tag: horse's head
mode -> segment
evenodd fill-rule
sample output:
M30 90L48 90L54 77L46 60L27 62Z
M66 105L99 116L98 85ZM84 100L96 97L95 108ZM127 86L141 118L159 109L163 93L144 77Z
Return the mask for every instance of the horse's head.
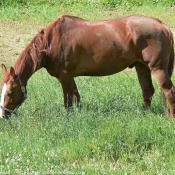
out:
M4 74L2 78L2 91L1 95L0 112L0 118L9 118L12 113L16 113L17 108L19 107L26 98L27 97L25 88L22 84L21 80L20 79L15 73L15 71L13 67L10 68L10 72L9 70L8 72L6 66L2 64L2 69Z

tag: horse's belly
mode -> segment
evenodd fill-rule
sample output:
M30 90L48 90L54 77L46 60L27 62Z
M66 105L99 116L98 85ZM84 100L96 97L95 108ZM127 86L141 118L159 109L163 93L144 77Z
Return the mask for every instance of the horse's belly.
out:
M119 72L125 69L133 63L134 62L128 62L122 61L124 62L116 62L101 64L88 65L88 64L85 66L79 66L76 68L74 76L105 76L114 74Z

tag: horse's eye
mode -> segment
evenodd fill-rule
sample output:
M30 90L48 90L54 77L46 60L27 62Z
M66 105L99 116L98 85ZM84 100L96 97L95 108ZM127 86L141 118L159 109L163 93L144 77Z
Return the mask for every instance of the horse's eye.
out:
M7 95L10 96L12 95L12 91L9 91Z

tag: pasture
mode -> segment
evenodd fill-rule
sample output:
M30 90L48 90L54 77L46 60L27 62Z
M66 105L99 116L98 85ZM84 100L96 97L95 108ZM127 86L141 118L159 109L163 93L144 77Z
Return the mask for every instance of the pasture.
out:
M75 78L81 95L81 108L73 107L69 116L63 106L63 95L61 87L58 81L52 77L42 68L32 76L28 83L27 89L28 93L28 98L19 110L19 117L13 115L9 121L4 120L0 120L0 174L87 174L91 175L104 174L124 174L138 175L145 174L175 174L175 169L174 165L175 159L175 128L174 121L170 121L164 113L161 98L161 91L156 82L153 81L156 92L153 98L151 109L145 112L142 108L142 98L141 89L134 69L128 69L115 75L106 77L81 77ZM5 64L9 67L14 64L20 53L41 28L45 27L49 23L62 14L67 14L74 15L93 20L98 19L107 19L134 14L140 14L158 18L165 22L174 32L175 20L175 9L173 6L153 5L133 6L124 4L120 7L101 6L100 4L90 5L78 4L58 5L51 3L13 5L15 6L0 6L0 12L1 16L0 21L0 62ZM173 74L173 81L175 84L175 78ZM0 72L0 77L2 76L2 72Z

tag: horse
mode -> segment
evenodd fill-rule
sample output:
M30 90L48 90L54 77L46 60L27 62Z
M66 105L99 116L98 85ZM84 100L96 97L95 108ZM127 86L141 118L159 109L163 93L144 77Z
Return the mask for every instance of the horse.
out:
M38 33L20 55L15 64L15 65L8 70L4 64L1 65L3 73L2 82L2 89L0 109L0 117L3 118L8 119L12 113L15 113L27 97L27 92L26 90L27 82L32 75L41 68L45 68L50 75L56 78L61 84L64 96L64 106L67 108L71 107L74 103L80 104L80 96L74 77L83 76L108 76L119 72L127 68L131 68L135 67L139 82L142 90L143 100L143 105L146 109L150 107L152 98L155 90L152 83L152 78L152 73L161 88L169 104L170 110L170 118L174 119L175 113L175 88L171 80L174 66L174 43L172 33L165 23L158 19L139 15L135 15L108 20L89 21L78 17L66 15L62 15L46 27L38 32Z

